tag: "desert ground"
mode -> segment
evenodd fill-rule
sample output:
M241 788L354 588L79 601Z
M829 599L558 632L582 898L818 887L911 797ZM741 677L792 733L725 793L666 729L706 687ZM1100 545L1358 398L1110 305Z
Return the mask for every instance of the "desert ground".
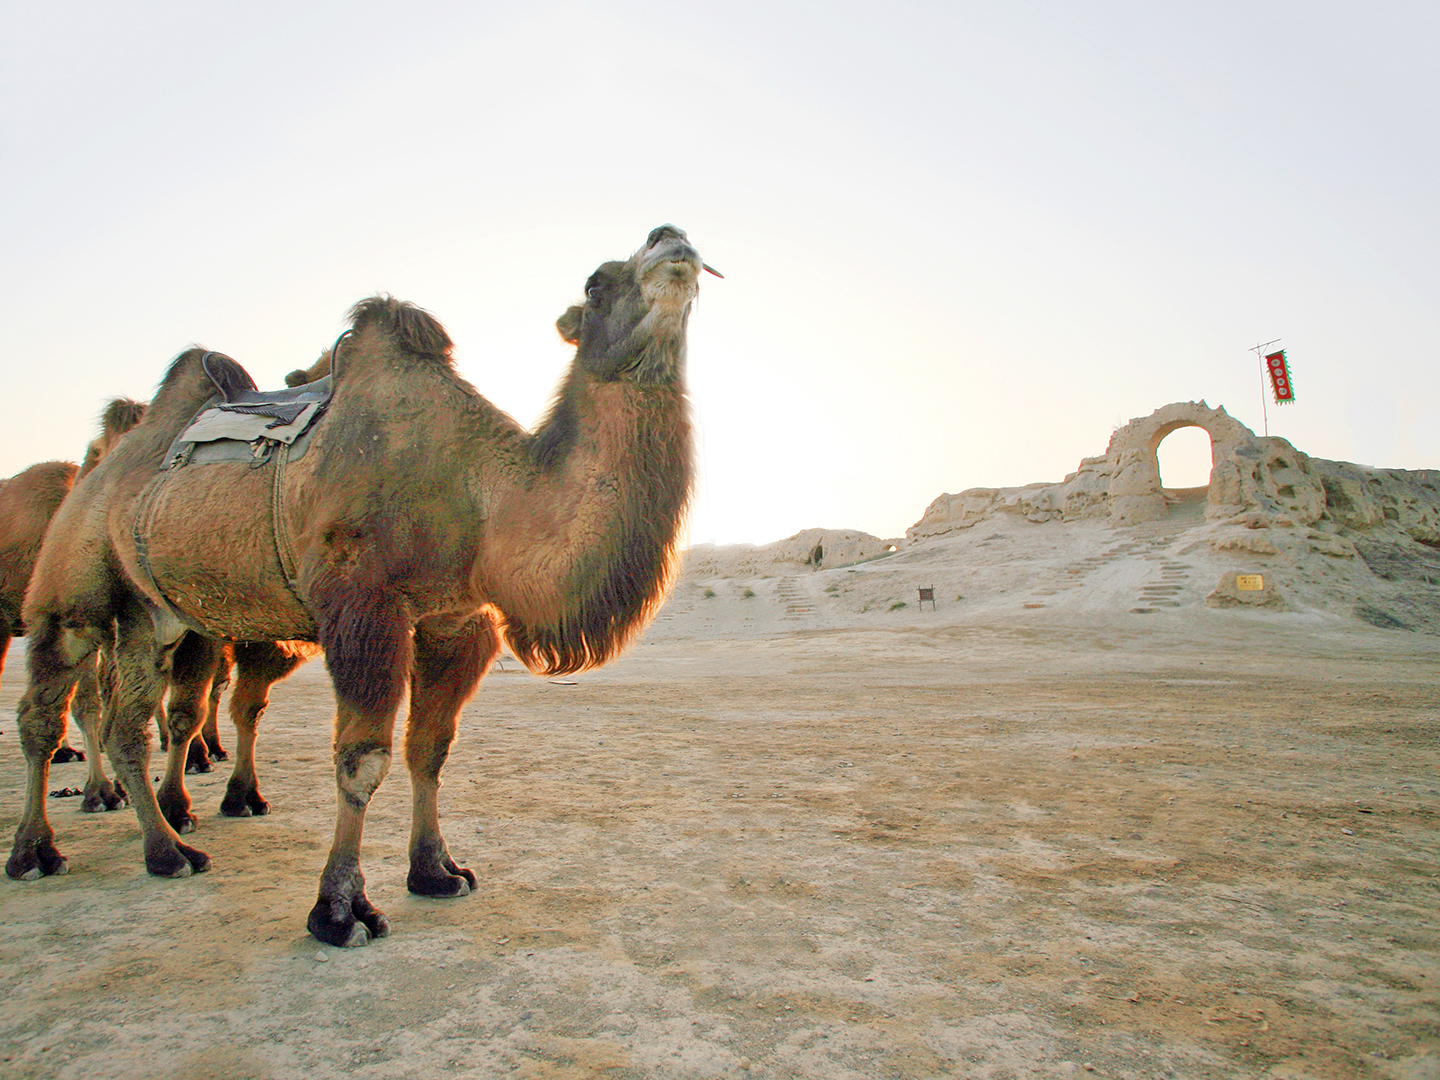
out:
M0 1076L121 1080L434 1077L641 1078L1238 1077L1423 1080L1440 1076L1440 636L1374 626L1314 602L1279 610L1211 609L1204 602L1219 573L1244 564L1180 536L1002 524L856 566L820 569L698 552L658 622L623 658L603 670L548 682L505 662L467 706L441 798L449 849L481 878L475 895L442 902L407 895L408 779L399 763L373 801L366 835L368 894L391 918L393 934L357 951L322 947L303 929L334 823L328 684L319 662L277 687L261 728L259 762L269 816L228 820L217 813L230 765L189 779L210 872L175 882L145 875L133 811L81 815L76 798L49 801L68 876L0 884ZM25 676L20 642L0 685L0 828L13 830L24 784L13 717ZM83 764L55 766L50 787L80 786Z

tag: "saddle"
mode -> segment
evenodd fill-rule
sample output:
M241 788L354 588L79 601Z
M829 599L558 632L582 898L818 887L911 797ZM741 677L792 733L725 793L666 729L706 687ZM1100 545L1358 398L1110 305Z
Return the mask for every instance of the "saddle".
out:
M329 374L314 382L275 391L259 391L252 377L239 363L226 355L209 351L202 359L202 366L217 392L174 439L162 466L163 471L186 466L248 459L254 468L268 463L279 446L287 447L286 459L292 461L304 455L313 426L330 402L333 378Z

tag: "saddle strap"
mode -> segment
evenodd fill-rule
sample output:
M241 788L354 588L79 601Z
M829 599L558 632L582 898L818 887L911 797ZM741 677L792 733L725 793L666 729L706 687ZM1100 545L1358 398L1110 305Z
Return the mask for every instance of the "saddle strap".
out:
M272 524L277 554L287 585L295 599L304 606L298 579L298 567L286 526L284 514L283 481L290 450L289 444L280 442L273 457L272 494L271 506Z

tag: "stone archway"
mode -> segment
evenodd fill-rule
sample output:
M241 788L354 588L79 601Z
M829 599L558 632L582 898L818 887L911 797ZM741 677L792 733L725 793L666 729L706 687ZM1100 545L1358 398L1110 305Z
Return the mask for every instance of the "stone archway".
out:
M1184 427L1202 428L1211 438L1211 470L1203 502L1196 505L1195 519L1221 522L1245 514L1283 524L1312 524L1326 512L1329 485L1311 468L1308 457L1279 437L1258 438L1248 427L1228 415L1223 408L1211 409L1204 401L1171 404L1115 430L1104 456L1083 458L1078 469L1059 484L1033 484L1015 488L974 488L936 498L906 536L913 541L966 528L996 513L1016 514L1033 523L1106 517L1116 527L1165 520L1170 514L1159 466L1158 448L1166 436Z
M1208 432L1198 425L1182 425L1163 437L1157 446L1157 458L1163 490L1169 500L1178 497L1188 498L1197 492L1202 499L1209 484L1214 462L1214 446Z
M1167 405L1145 418L1135 420L1114 432L1106 455L1116 466L1109 487L1111 521L1119 526L1164 519L1169 514L1158 461L1159 444L1171 433L1185 427L1200 427L1210 436L1212 463L1206 503L1206 517L1230 513L1232 505L1239 502L1239 459L1256 457L1259 449L1253 432L1221 409L1212 409L1203 401Z

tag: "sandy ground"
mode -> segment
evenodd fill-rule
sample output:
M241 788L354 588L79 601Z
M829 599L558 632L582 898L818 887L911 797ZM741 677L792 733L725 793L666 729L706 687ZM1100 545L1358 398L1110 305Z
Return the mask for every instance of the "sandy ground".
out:
M1321 611L1213 611L1202 605L1216 567L1197 562L1172 607L1135 613L1137 591L1181 548L1125 548L1107 530L1061 552L1047 539L1017 565L896 558L852 569L737 578L688 576L646 640L609 668L558 683L495 670L466 711L441 800L450 850L481 875L478 894L442 903L405 893L408 781L399 766L373 801L366 837L369 895L392 919L393 935L358 951L321 947L303 931L334 821L327 682L316 663L277 688L260 741L261 784L275 811L262 819L217 816L229 765L190 780L211 872L176 882L144 874L133 812L81 815L76 798L49 803L70 874L34 883L0 882L0 1076L7 1078L668 1078L1113 1077L1440 1078L1440 696L1436 636L1379 629ZM13 830L23 785L13 719L24 667L17 649L0 692L0 829ZM939 611L894 606L935 583ZM51 787L81 784L83 764L56 766Z

